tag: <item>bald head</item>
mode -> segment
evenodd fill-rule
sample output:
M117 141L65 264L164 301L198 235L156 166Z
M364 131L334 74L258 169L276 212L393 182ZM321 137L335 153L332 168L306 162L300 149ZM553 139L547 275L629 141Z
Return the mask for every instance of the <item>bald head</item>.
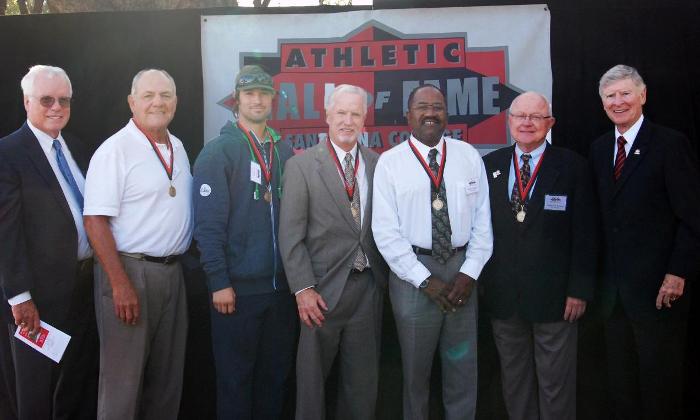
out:
M511 136L518 145L521 150L528 153L535 149L544 143L547 133L554 124L555 121L551 114L551 106L545 96L537 92L525 92L514 99L510 107L508 120Z

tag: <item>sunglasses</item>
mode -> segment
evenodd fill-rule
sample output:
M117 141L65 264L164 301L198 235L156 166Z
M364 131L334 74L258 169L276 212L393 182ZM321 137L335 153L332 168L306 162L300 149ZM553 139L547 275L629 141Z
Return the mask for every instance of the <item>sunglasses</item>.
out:
M269 75L265 74L250 74L241 76L238 82L237 86L241 87L252 84L259 84L268 85L272 86L272 79Z
M63 97L57 98L50 96L43 96L39 98L39 102L42 106L46 108L50 108L54 105L57 100L61 108L70 108L72 100L72 97Z

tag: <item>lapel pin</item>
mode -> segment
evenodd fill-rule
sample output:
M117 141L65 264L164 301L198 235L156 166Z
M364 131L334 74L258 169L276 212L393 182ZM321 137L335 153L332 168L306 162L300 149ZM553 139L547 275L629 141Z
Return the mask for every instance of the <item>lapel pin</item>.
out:
M493 178L497 178L501 173L500 170L496 170L498 171L493 172Z
M634 154L636 155L640 155L640 151L639 149L635 149Z

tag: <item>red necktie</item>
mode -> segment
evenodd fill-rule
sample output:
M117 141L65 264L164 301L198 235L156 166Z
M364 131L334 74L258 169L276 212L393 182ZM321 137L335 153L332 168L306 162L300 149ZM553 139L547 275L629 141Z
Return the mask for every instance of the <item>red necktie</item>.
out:
M614 177L616 181L620 178L624 164L626 159L626 155L624 147L626 141L622 135L617 138L617 151L614 168Z

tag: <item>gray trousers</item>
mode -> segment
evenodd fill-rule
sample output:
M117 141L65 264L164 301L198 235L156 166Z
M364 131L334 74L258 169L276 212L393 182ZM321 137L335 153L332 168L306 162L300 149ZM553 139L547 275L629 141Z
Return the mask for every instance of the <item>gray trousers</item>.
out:
M504 400L510 419L572 420L576 418L576 377L577 355L577 324L565 321L546 323L534 323L523 320L516 316L507 320L492 320L494 338L500 358Z
M370 271L366 270L362 273L350 274L345 287L337 305L324 315L325 321L322 327L310 328L302 323L298 347L296 370L297 377L296 420L325 420L325 382L337 353L339 353L340 372L336 419L372 420L375 416L377 394L382 314L382 296Z
M105 420L154 419L177 419L182 386L187 327L187 312L183 273L179 262L167 265L121 256L121 260L128 276L137 292L139 301L140 317L136 325L126 325L115 315L111 287L106 274L98 263L95 269L95 304L100 344L100 371L98 393L98 419Z
M403 373L403 419L408 420L428 420L429 384L434 353L439 346L442 368L443 401L446 420L473 419L475 415L477 388L477 295L476 284L467 303L456 311L444 314L437 305L423 292L409 283L400 279L392 272L389 279L389 291L401 349ZM437 262L430 256L418 255L419 261L425 265L432 274L444 281L451 283L465 259L465 252L461 251L452 256L444 265Z

